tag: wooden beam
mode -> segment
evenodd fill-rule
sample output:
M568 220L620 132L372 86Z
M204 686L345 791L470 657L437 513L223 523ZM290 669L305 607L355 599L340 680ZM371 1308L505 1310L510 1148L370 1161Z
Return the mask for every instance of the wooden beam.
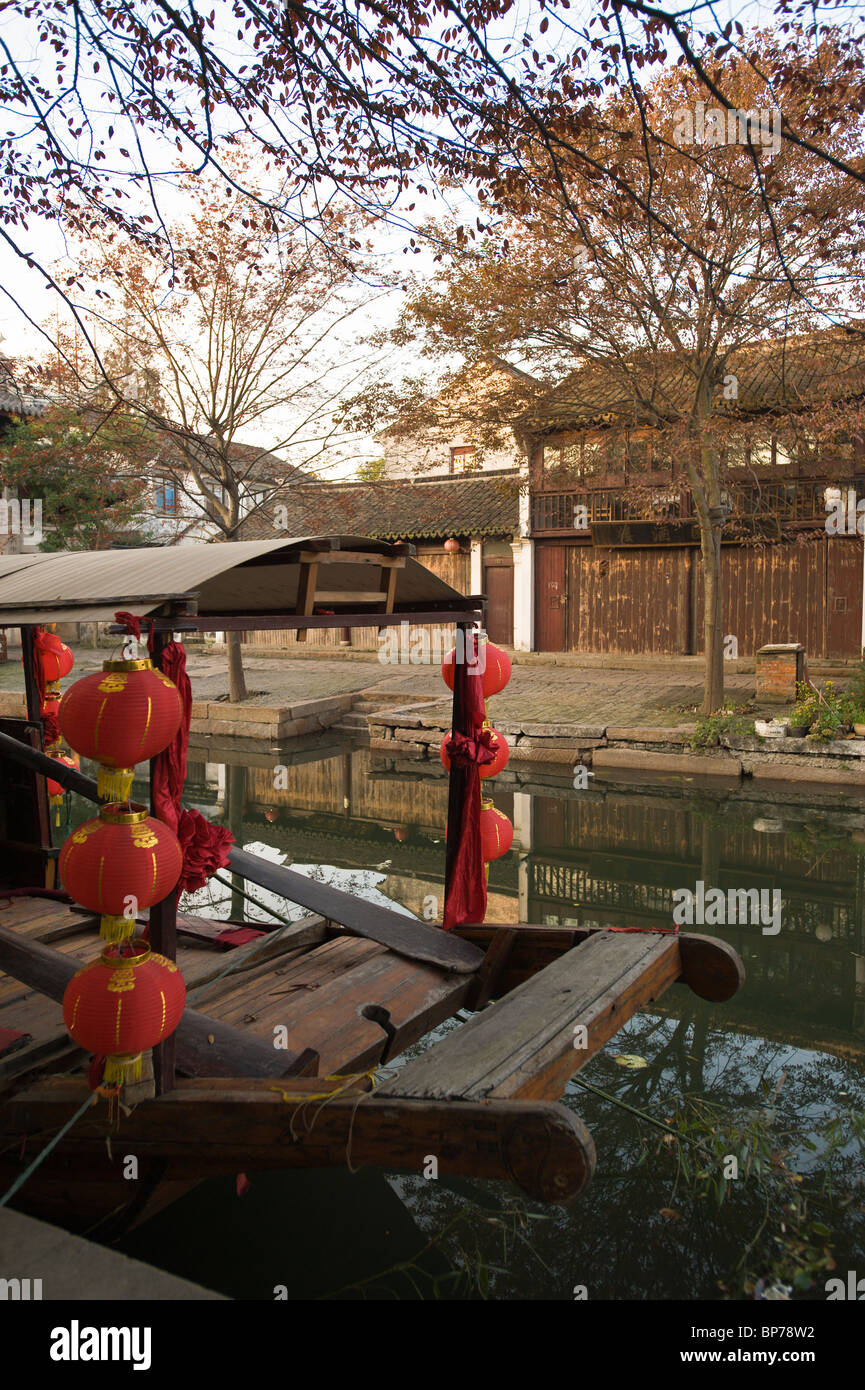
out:
M177 1068L196 1076L221 1076L241 1074L272 1077L293 1074L297 1066L306 1074L314 1074L318 1060L308 1052L299 1054L277 1050L242 1031L187 1008L176 1031ZM20 936L15 932L0 926L0 969L22 983L56 1001L61 1002L67 985L81 964L66 954Z
M546 1099L560 1095L569 1078L641 1007L665 992L682 972L677 939L669 937L601 933L566 954L461 1027L420 1058L407 1064L396 1078L383 1084L380 1094L405 1097L481 1101L488 1097ZM580 1024L586 1029L583 1038L575 1031Z
M177 932L176 923L178 892L174 889L168 896L150 908L148 938L152 950L172 961L176 961L177 949ZM157 1096L171 1090L175 1080L176 1036L172 1034L153 1049L153 1073ZM156 669L162 670L162 652L172 639L169 633L153 633L151 658ZM149 767L150 781L150 815L158 819L158 809L154 801L153 792L156 759L151 759Z
M304 561L300 564L296 608L296 615L306 617L312 615L316 600L316 591L318 571L318 559ZM297 642L305 642L307 634L305 628L300 628L297 634Z
M35 633L33 625L28 624L21 627L22 651L22 659L24 675L27 717L29 721L35 724L41 729L42 716L41 711L41 704L34 669Z
M353 933L378 942L399 954L440 966L445 969L465 973L476 971L483 959L483 954L475 945L389 909L383 908L277 865L265 861L235 846L230 852L229 863L232 870L239 873L246 879L345 927Z
M369 626L387 626L407 622L418 625L465 622L470 625L480 621L481 609L442 606L434 608L401 603L391 614L345 611L333 614L320 614L304 617L287 613L266 613L247 616L236 614L202 616L194 619L197 631L323 629L348 625L356 627ZM349 595L345 607L349 607L351 600Z
M389 614L393 612L395 600L398 574L396 569L383 566L381 570L380 587L380 593L384 595L384 605L381 612Z
M347 928L355 934L375 940L405 956L439 965L444 969L470 972L480 967L484 953L469 942L391 910L373 905L353 895L323 884L281 866L272 864L235 846L229 851L229 867L246 879ZM93 802L100 801L94 780L0 733L0 752L77 791Z
M549 964L574 946L602 932L606 928L551 927L543 925L521 923L506 927L492 924L468 925L457 928L456 933L462 938L489 952L497 937L510 930L515 933L507 961L499 978L500 992L506 993ZM686 984L698 997L714 1003L726 1002L734 997L744 983L745 973L741 958L729 943L721 939L697 934L681 932L675 935L679 943L682 968L679 982Z
M537 1201L565 1203L588 1185L595 1167L594 1141L578 1117L556 1103L512 1100L462 1103L407 1100L365 1093L360 1084L297 1078L282 1086L246 1080L180 1082L171 1094L141 1104L113 1130L114 1162L104 1141L111 1128L105 1104L93 1106L66 1135L56 1152L60 1163L74 1155L80 1181L104 1181L117 1171L118 1136L137 1156L165 1158L170 1178L286 1168L375 1166L422 1174L432 1154L438 1159L438 1177L471 1177L512 1182ZM23 1138L31 1134L55 1133L87 1094L82 1084L63 1079L48 1081L11 1097L3 1112L7 1131ZM306 1098L325 1090L342 1091L324 1104Z

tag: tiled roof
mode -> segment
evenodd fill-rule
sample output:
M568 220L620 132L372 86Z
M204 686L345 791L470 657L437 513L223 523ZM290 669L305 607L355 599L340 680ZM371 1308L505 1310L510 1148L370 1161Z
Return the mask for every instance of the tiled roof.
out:
M736 375L738 385L737 412L748 414L764 410L790 410L865 394L865 337L835 328L778 341L759 343L732 352L724 373ZM610 423L643 423L651 420L653 409L661 419L672 419L690 402L691 382L679 358L669 355L631 359L640 370L639 392L629 390L628 383L603 363L594 361L574 372L523 417L523 425L540 433ZM729 413L730 403L723 398L723 384L715 392L718 409Z
M352 534L384 539L434 539L470 535L512 535L518 530L518 471L426 481L291 485L274 494L266 509L250 518L241 534L246 538L279 534L273 520L276 508L287 508L287 518L280 512L281 529L291 534Z
M15 379L12 367L8 362L0 362L0 412L8 414L34 416L44 414L48 404L43 398L21 389Z

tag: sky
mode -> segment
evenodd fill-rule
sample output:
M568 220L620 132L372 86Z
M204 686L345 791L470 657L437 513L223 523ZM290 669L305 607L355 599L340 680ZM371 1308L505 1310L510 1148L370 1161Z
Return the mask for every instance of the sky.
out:
M39 353L46 344L35 325L52 322L58 311L58 296L38 270L28 268L8 246L0 242L0 287L13 295L18 305L0 293L0 352L11 358ZM370 277L402 271L433 273L432 257L403 255L411 226L431 212L443 213L448 206L433 189L426 198L415 196L415 212L400 209L393 225L377 233ZM736 17L746 28L771 23L775 3L738 3L732 0L717 4L674 5L680 15L689 15L698 28L705 25L716 29ZM594 0L572 0L565 9L563 0L553 0L543 11L551 20L544 41L552 52L560 52L600 9ZM62 266L70 251L59 221L32 218L21 241L25 249L44 266ZM33 74L40 71L46 59L40 47L33 21L6 12L1 40ZM506 65L514 61L526 21L537 22L541 7L537 0L518 0L506 20L500 21L492 35ZM358 317L356 327L360 335L391 326L398 320L403 297L398 289L377 302L373 310ZM91 81L81 88L96 131L105 134L112 118L99 97L99 83ZM240 54L235 22L228 20L228 6L217 6L219 40L234 59ZM431 365L409 349L389 364L388 371L432 374ZM152 140L143 147L151 167L168 169L179 157L176 151ZM159 200L167 218L183 211L169 174L160 181ZM109 158L124 167L118 151L125 144L135 149L129 136L116 121L117 130L109 145ZM271 437L284 432L284 424L275 419L273 434L266 424L252 443L266 444ZM839 5L841 18L862 20L862 5ZM10 120L26 141L26 123L7 108L0 117ZM379 450L369 438L361 446L368 457L375 457ZM468 210L469 198L467 193L458 210ZM510 55L505 55L504 46L513 43Z

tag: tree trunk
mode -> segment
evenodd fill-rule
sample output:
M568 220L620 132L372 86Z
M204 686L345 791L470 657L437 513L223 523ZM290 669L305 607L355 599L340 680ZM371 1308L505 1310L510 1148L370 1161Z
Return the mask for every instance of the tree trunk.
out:
M247 696L247 692L243 667L242 656L241 633L237 631L227 631L226 636L226 642L229 682L229 698L232 703L242 702Z
M721 527L709 523L705 525L701 524L701 548L704 582L704 688L703 713L708 715L717 711L722 707L724 696L724 636L722 626L721 557Z

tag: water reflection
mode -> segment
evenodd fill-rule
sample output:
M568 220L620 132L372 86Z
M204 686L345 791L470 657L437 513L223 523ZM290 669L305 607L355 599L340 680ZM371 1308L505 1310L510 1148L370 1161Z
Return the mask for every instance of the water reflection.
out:
M781 932L765 935L759 924L694 927L729 940L746 962L746 986L731 1003L713 1008L679 987L633 1019L579 1077L597 1090L571 1083L564 1101L578 1109L595 1136L599 1166L591 1193L568 1211L529 1212L511 1194L487 1184L392 1176L382 1212L399 1196L417 1225L417 1244L456 1221L441 1250L459 1266L469 1245L480 1262L506 1270L487 1274L485 1287L501 1298L573 1298L573 1287L585 1284L589 1297L713 1299L773 1280L797 1297L822 1297L827 1261L852 1270L863 1260L862 1112L865 1051L865 812L854 800L816 807L792 796L745 788L629 787L595 779L590 790L574 790L569 779L510 769L495 783L495 802L515 822L514 848L491 866L488 921L587 926L670 926L676 890L696 886L781 891ZM447 780L437 764L386 757L324 735L318 744L280 753L277 776L273 756L214 751L188 767L187 801L230 826L237 841L359 892L374 892L418 915L442 897ZM240 896L237 881L231 891L212 886L192 906L221 917L255 918L262 909ZM188 1222L180 1271L199 1277L193 1254L204 1195L167 1213L175 1235ZM722 1206L710 1187L722 1158L729 1153L759 1167L728 1187ZM598 1089L668 1125L676 1120L691 1126L691 1142L669 1143L662 1132L598 1094ZM263 1222L256 1259L286 1282L272 1233ZM236 1292L239 1251L227 1252L222 1284L210 1268L204 1282ZM270 1297L267 1274L259 1270L244 1297ZM388 1242L370 1249L370 1272L388 1267ZM647 1064L626 1072L614 1058L633 1053ZM146 1255L149 1226L127 1246ZM482 1289L480 1276L454 1291L468 1297ZM331 1289L348 1282L334 1266ZM296 1219L328 1221L321 1210ZM300 1180L286 1173L285 1193ZM327 1181L352 1185L348 1174Z

